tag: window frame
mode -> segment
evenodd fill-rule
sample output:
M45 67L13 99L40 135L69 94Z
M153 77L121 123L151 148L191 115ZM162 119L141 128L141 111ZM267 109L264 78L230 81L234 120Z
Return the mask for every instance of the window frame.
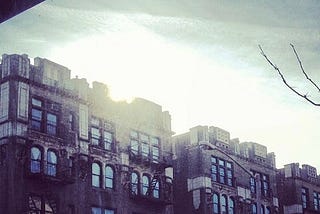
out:
M43 166L42 167L43 159L43 149L39 146L35 145L30 148L30 173L34 174L38 174L42 172ZM34 159L33 156L33 149L37 149L39 152L40 158L40 160L38 156L37 159ZM33 170L35 167L34 163L35 165L36 163L36 169L38 170Z
M91 186L97 188L101 188L101 181L102 171L101 164L98 162L93 162L91 166ZM99 170L99 173L93 171L95 171L94 166L98 166L97 170ZM96 184L96 181L98 181L98 184Z
M308 188L304 187L302 187L301 190L301 194L302 208L304 209L308 208L309 199L308 192L309 191Z
M215 156L211 156L211 180L218 183L232 187L234 186L234 166L232 162L223 159Z
M40 132L53 136L59 136L59 123L61 111L59 106L60 104L35 96L30 98L30 125L31 129ZM39 116L34 112L38 112L40 116ZM50 120L53 118L55 118L55 120ZM50 118L50 116L54 117Z
M220 212L220 201L219 194L214 192L212 196L212 213L215 214L219 214Z
M130 191L132 195L139 195L140 192L139 187L140 182L139 173L135 171L133 171L130 176ZM133 176L135 175L136 176L136 180L134 182L133 178L134 180Z
M130 143L129 150L131 155L136 156L140 156L145 160L151 161L151 162L156 164L159 163L161 156L161 142L159 137L149 135L145 133L134 130L130 130Z
M147 195L148 191L149 191L151 178L150 178L151 176L147 174L143 174L142 179L142 190L141 192L143 196L149 196ZM145 182L146 181L148 182Z
M58 156L58 152L52 149L48 149L47 151L46 158L47 156L46 165L46 175L50 176L55 177L57 176L58 168L58 163L59 159ZM49 154L51 153L55 155L55 162L51 162L49 159Z
M115 140L115 136L114 131L110 128L107 127L103 124L107 123L105 120L97 118L98 117L93 116L91 117L90 130L90 142L93 147L101 148L102 149L106 151L109 151L114 152L115 148L115 144L114 146ZM111 137L109 138L106 137L109 133Z
M108 165L106 165L105 168L105 188L108 189L114 189L115 187L114 185L115 181L114 183L115 175L115 171L113 167L114 166ZM112 170L109 172L112 172L112 174L106 173L108 172L107 168L108 169ZM111 186L109 186L106 184L111 183ZM111 182L108 182L109 181Z

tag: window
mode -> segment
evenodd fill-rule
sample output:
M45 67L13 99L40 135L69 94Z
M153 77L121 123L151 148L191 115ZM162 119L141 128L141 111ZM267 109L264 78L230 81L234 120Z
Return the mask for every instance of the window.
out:
M141 146L141 150L142 156L147 158L148 156L149 158L149 137L147 135L141 134L140 133Z
M262 179L261 180L261 187L262 195L264 196L268 196L269 190L269 176L265 175L266 174L261 174Z
M104 132L103 137L104 149L108 150L112 150L113 134L111 132L105 131Z
M270 214L271 212L270 207L266 207L266 211L265 214Z
M217 158L213 157L211 157L211 164L212 162L211 169L211 179L216 182L218 181L217 176L217 167L216 162L217 164Z
M301 189L301 194L302 204L303 208L307 208L308 204L308 189L303 187Z
M226 162L227 178L227 185L229 186L233 186L233 172L232 163L230 162Z
M145 175L143 175L142 180L142 193L143 195L147 195L148 189L149 189L149 185L150 181L149 176Z
M96 207L92 207L91 210L91 214L113 214L116 212L112 209L104 209Z
M74 116L71 112L68 117L68 126L70 130L74 131L75 129L74 124L75 124L74 120Z
M105 122L101 123L99 119L93 117L91 120L91 126L92 124L91 131L91 144L95 146L98 146L106 150L111 151L113 150L113 143L114 139L113 134L109 129L113 129L111 125L107 126L102 126L101 124L106 124Z
M58 109L60 109L58 104L46 102L46 103L38 99L34 98L32 98L31 103L32 106L31 111L31 128L37 131L44 132L51 135L57 135L57 129L58 117L56 113L60 110Z
M131 151L134 155L138 155L139 151L139 145L137 140L131 140Z
M220 169L219 167L219 182L223 184L225 183L225 169L221 167Z
M252 214L257 214L257 206L254 202L254 204L252 204Z
M255 176L258 175L260 176L260 180L261 192L262 196L267 197L269 196L269 185L270 181L269 180L269 176L265 174L259 172L251 171L253 175L254 176L250 177L250 189L252 193L256 193L256 189L257 185L255 180Z
M153 192L153 197L156 198L160 198L160 191L159 184L159 180L157 180L154 187Z
M115 213L114 210L106 209L105 210L104 214L114 214Z
M154 137L151 137L151 141L152 155L152 161L155 163L157 163L159 159L159 149L160 145L159 143L159 139Z
M112 167L110 166L106 166L105 171L105 186L106 188L110 188L113 189L114 185L114 171Z
M32 147L31 150L31 163L30 167L31 173L40 173L41 169L41 164L42 158L40 149L37 147Z
M100 137L100 132L98 128L92 127L91 130L91 141L92 145L99 145L100 139L101 135Z
M141 155L144 159L148 159L150 158L153 163L158 163L158 162L160 158L160 142L159 138L153 137L151 137L145 134L137 132L138 131L131 131L130 136L130 151L132 155L137 155L141 154Z
M131 175L131 193L134 195L138 195L138 189L139 181L139 177L137 173L135 172L134 171Z
M28 201L29 207L28 214L38 214L42 213L49 214L57 213L56 210L56 202L53 200L52 199L48 200L47 198L39 196L31 195L28 197Z
M32 111L31 121L31 125L32 129L39 131L41 131L42 123L42 111L37 109L32 108L34 109L30 110Z
M264 205L261 204L261 207L260 214L265 214L265 209Z
M256 185L255 178L251 176L250 179L250 189L251 193L256 193Z
M212 199L213 205L213 209L212 211L214 211L211 213L215 214L219 214L219 198L218 194L214 193Z
M227 212L227 199L225 195L222 195L220 202L221 204L221 214L226 214Z
M47 126L46 124L47 132L48 134L55 135L57 134L57 116L55 114L49 113L47 115Z
M316 210L320 210L320 193L318 192L313 192L314 205L314 209Z
M57 156L55 152L50 150L48 150L47 155L47 169L46 174L50 176L56 176L57 172Z
M228 214L234 214L235 213L234 200L233 198L229 198L228 203Z
M92 186L95 187L101 187L100 181L101 179L100 180L101 176L101 168L99 164L97 163L93 163L92 166Z
M233 164L230 162L220 159L216 157L211 157L211 177L212 181L222 183L220 184L225 184L229 186L233 186Z

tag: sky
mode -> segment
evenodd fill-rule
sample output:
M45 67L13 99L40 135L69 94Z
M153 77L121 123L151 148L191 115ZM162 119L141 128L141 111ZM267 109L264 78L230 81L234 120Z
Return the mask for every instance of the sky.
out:
M282 71L290 84L303 93L308 93L311 98L320 103L320 95L304 78L289 43L294 43L306 70L311 78L320 84L320 0L286 0L282 1L270 0L227 0L119 0L115 1L97 0L93 1L77 0L48 0L0 25L0 54L25 53L32 58L39 56L69 67L72 77L86 78L88 82L101 81L108 85L111 96L116 100L130 100L134 97L141 97L162 105L163 110L168 110L172 117L172 130L178 134L186 132L192 127L199 125L217 126L230 132L232 138L239 138L241 142L248 141L256 142L268 146L268 152L275 152L278 167L295 162L312 165L320 169L320 130L320 108L312 105L286 88L277 74L261 55L257 45L261 45L268 56Z

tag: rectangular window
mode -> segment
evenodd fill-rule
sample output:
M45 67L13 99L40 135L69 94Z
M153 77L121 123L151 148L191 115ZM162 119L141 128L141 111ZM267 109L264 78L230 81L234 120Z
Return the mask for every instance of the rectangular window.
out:
M135 131L131 131L130 134L130 150L131 154L136 155L140 155L144 158L151 161L154 163L158 163L160 158L160 143L159 138L155 137L152 137L142 133Z
M42 101L38 100L39 99L32 98L32 104L33 106L40 107L41 109L42 105Z
M318 192L313 192L314 207L315 210L320 210L320 193Z
M44 103L44 102L38 99L32 97L31 102L32 106L31 111L31 129L39 131L44 132L50 135L57 135L58 116L56 114L60 109L57 103L53 106L58 106L55 108L49 108L54 105L52 104L48 103ZM55 113L51 113L54 111Z
M221 183L222 184L226 184L229 186L233 186L233 165L232 163L216 157L211 157L211 177L212 181Z
M262 195L267 197L269 194L268 195L269 191L269 176L262 174L261 173L262 177L261 181L262 187L261 185L262 191Z
M92 145L99 145L100 139L101 135L100 137L100 132L98 128L92 127L91 130L91 141Z
M112 147L113 137L112 133L108 132L109 131L104 131L103 135L104 149L108 150L112 150Z
M131 151L134 155L138 155L139 151L139 145L137 140L131 140Z
M270 185L269 176L265 174L258 172L252 171L253 175L254 176L250 178L250 189L252 193L256 193L256 187L257 185L255 180L255 176L258 175L259 175L260 179L261 192L262 196L267 197L269 196L269 189Z
M251 193L256 193L256 185L255 178L254 177L250 177L250 189Z
M91 210L91 214L115 214L115 211L111 209L104 209L96 207L92 207Z
M158 163L160 157L158 156L160 156L159 151L159 139L154 137L151 137L150 140L152 152L152 160L154 163Z
M39 131L41 131L42 123L42 112L41 110L32 108L32 114L31 112L32 116L31 115L32 119L31 124L32 129Z
M29 196L29 209L27 213L32 214L38 214L42 213L49 214L57 213L56 206L56 202L52 200L49 201L47 198L39 196L37 196L31 195L33 196Z
M112 126L110 125L105 127L104 124L106 124L105 122L101 122L98 118L94 117L92 117L91 120L91 126L92 124L91 131L91 144L99 147L106 150L111 151L113 150L114 137L112 131L111 132Z
M57 116L53 114L49 113L47 115L47 133L52 135L56 135L57 131Z
M93 207L91 209L91 214L103 214L101 212L101 208Z
M307 208L308 206L308 189L304 187L302 187L301 190L301 194L302 204L303 208Z
M110 209L106 209L104 214L114 214L115 212L115 211Z
M142 142L141 145L142 156L145 157L149 157L149 146L147 142Z

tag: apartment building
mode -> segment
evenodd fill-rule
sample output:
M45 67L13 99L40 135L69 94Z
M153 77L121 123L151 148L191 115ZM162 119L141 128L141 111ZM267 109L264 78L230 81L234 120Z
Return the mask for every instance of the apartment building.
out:
M315 167L310 166L305 164L300 167L298 162L285 165L282 169L278 170L277 178L277 182L279 197L280 201L281 213L290 214L302 214L320 213L320 178Z
M21 213L98 214L131 213L141 214L158 213L173 213L173 192L172 188L173 180L171 132L171 118L169 113L162 110L161 106L147 100L137 98L132 103L116 102L110 99L107 86L98 82L93 82L91 87L85 79L71 78L69 69L63 66L45 59L37 57L32 65L27 55L9 55L3 54L0 68L1 73L0 86L0 213L16 214Z
M266 147L256 143L239 143L239 140L233 139L227 142L223 136L221 141L216 137L216 133L212 131L217 129L206 126L198 126L190 129L190 131L184 134L174 136L174 140L177 159L174 162L174 183L175 213L199 213L204 214L208 213L213 214L226 213L230 214L237 213L249 214L247 213L261 214L278 213L279 209L279 205L277 196L276 179L275 157L273 153L267 153ZM230 134L223 134L228 137Z

